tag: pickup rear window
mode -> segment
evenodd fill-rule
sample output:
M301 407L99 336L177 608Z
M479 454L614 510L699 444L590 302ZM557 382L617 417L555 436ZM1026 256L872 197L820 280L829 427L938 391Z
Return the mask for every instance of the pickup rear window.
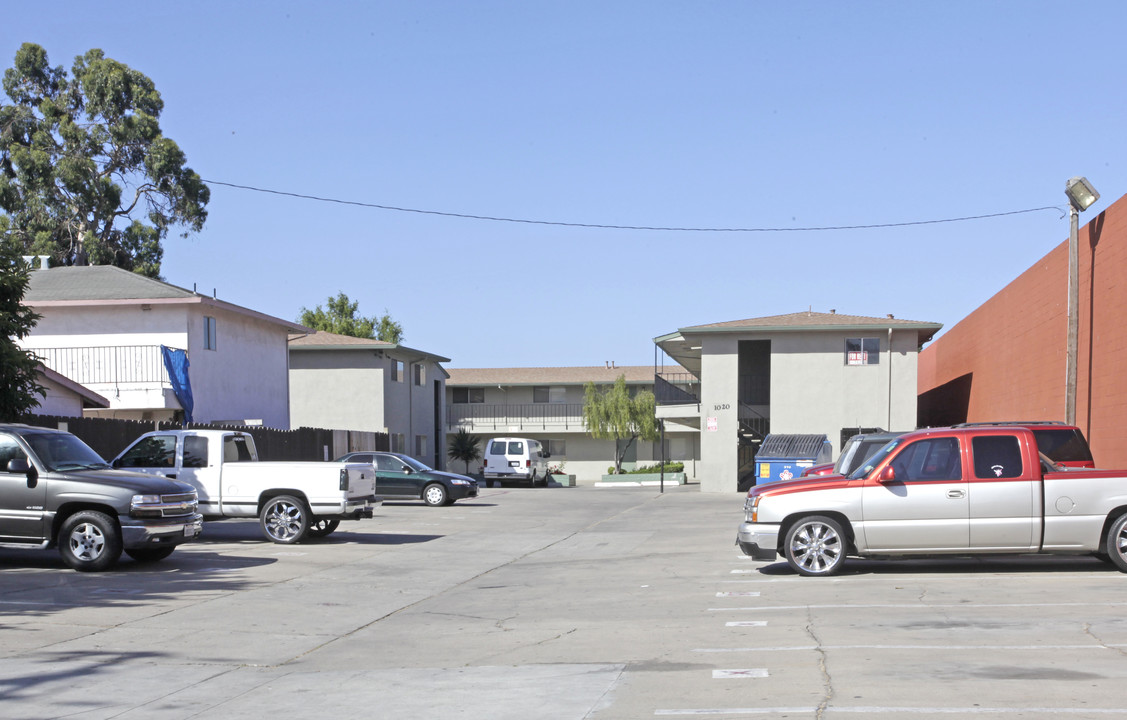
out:
M1016 436L981 436L972 438L972 447L974 455L974 470L976 478L1012 478L1021 477L1023 473L1023 466L1019 442Z
M1082 434L1076 428L1034 428L1033 432L1038 444L1038 449L1057 463L1066 462L1083 462L1092 463L1093 459L1089 447Z

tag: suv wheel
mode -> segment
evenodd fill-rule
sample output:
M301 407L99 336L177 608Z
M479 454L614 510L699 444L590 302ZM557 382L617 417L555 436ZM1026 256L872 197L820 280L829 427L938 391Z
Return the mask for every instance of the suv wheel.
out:
M93 572L106 570L117 562L122 552L122 541L120 531L115 521L107 514L91 510L84 510L76 513L67 518L61 526L57 540L60 553L64 562L73 569L83 572Z

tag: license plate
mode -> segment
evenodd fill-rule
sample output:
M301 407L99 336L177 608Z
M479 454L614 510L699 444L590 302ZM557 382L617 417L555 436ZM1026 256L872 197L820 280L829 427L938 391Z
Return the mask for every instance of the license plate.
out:
M509 461L509 463L508 463L510 467L519 467L519 461Z
M184 536L189 537L194 537L196 533L195 532L195 525L189 525L184 527Z

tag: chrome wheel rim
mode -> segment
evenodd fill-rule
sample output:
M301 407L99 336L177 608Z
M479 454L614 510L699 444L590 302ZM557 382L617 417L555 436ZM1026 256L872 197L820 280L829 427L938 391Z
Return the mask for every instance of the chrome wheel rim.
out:
M795 563L810 573L823 573L833 568L840 559L842 550L841 538L833 528L823 523L810 523L803 526L794 534L790 549Z
M297 536L301 529L301 509L292 503L284 502L279 502L272 505L267 515L266 527L271 536L279 540L287 540Z
M70 548L73 555L77 558L84 561L94 561L102 554L106 540L105 536L97 526L89 522L85 522L75 526L70 535Z

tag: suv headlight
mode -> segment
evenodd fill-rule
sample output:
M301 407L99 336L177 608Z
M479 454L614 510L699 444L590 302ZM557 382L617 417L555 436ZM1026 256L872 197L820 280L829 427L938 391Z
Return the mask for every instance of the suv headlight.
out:
M137 518L148 517L161 517L162 513L160 506L163 498L159 495L133 495L131 501L130 515Z

